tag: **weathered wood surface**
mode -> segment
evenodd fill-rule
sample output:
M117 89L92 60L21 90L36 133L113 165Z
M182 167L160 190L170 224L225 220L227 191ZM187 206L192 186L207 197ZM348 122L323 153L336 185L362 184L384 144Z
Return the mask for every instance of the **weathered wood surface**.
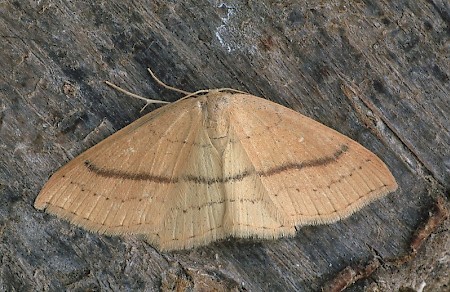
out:
M416 258L398 267L388 261L407 255L414 232L426 218L435 197L448 192L450 185L450 163L449 37L450 11L446 1L383 1L334 1L86 1L5 1L0 3L0 150L0 291L100 290L104 291L172 289L177 284L188 289L285 290L317 291L346 266L364 265L376 256L381 259L381 266L368 278L358 282L349 290L417 288L424 282L433 291L448 289L450 252L448 219L429 240ZM206 88L233 87L273 100L313 118L355 139L381 157L391 169L400 186L398 191L371 205L348 219L332 225L300 228L295 238L272 241L227 240L194 250L160 254L138 237L117 238L92 234L33 208L34 199L50 175L75 156L140 116L141 102L117 93L104 85L103 80L109 80L140 94L172 102L181 96L163 89L150 79L146 72L148 65L167 83L189 91Z

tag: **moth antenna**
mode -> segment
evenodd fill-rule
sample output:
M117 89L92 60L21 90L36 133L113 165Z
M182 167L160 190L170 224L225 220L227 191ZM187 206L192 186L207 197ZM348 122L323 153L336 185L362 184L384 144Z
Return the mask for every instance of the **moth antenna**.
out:
M167 89L184 94L185 95L189 95L193 93L191 92L185 91L168 85L166 84L156 77L156 75L152 72L150 68L147 68L148 71L154 80L160 85Z
M181 99L181 100L203 93L207 93L213 91L226 91L238 93L247 94L249 93L242 91L230 88L209 89L197 90L199 91L194 92L190 92L179 89L168 85L163 82L157 78L153 71L152 72L150 68L146 68L154 80L159 84L165 88L171 90L181 93L186 95Z
M190 92L168 85L160 80L154 73L150 68L146 68L151 76L158 84L167 89L186 95L177 101L180 101L199 94L206 93L213 91L226 91L245 94L249 94L246 92L230 88L208 89L199 90L195 92ZM106 84L115 89L125 94L133 97L138 99L145 100L146 104L141 110L141 112L150 104L154 103L159 104L166 104L171 103L165 101L149 99L130 92L108 81L105 81Z
M108 81L105 81L106 84L114 89L132 97L145 101L147 103L141 110L141 111L147 106L150 104L154 103L155 104L167 104L171 102L151 99L146 98L128 91Z

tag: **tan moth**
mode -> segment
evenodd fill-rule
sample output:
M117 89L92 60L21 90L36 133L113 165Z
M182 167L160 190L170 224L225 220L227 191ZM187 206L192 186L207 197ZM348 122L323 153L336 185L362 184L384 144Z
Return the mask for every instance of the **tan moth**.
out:
M384 163L374 154L353 140L311 119L283 106L249 94L227 89L198 91L183 98L149 113L89 149L68 163L54 174L42 189L35 202L35 208L54 214L88 230L111 235L130 234L144 234L151 244L162 250L186 249L203 245L226 237L257 238L270 239L295 235L295 226L329 223L345 218L369 203L397 189L396 181Z

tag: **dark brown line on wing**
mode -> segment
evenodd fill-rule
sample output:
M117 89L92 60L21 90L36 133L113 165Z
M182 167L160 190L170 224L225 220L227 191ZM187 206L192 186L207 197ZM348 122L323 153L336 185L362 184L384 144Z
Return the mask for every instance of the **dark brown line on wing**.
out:
M173 183L177 183L179 179L175 178L171 178L153 175L145 173L134 173L126 172L118 170L107 169L99 167L87 160L84 163L84 164L88 170L94 173L99 176L107 177L112 178L119 178L127 180L148 181L153 181L153 182L166 184Z
M214 178L209 178L197 176L189 175L173 178L154 175L146 173L133 173L110 169L106 169L99 167L87 160L84 163L87 169L99 176L111 178L118 178L127 180L150 181L163 184L177 183L180 181L184 181L193 182L199 184L206 184L210 185L216 183L225 183L235 181L241 181L246 177L256 173L258 176L266 177L278 174L286 171L295 169L299 170L305 168L323 166L337 161L344 153L348 151L348 146L344 144L332 155L317 159L309 160L298 163L290 163L275 167L266 171L262 171L256 172L247 170L236 175L223 178L218 177Z
M269 176L293 169L300 169L304 168L321 166L326 165L335 161L339 159L341 155L348 151L348 145L341 145L340 149L335 152L332 156L328 156L313 160L309 160L299 163L291 163L283 165L279 167L276 167L264 172L257 172L261 176Z

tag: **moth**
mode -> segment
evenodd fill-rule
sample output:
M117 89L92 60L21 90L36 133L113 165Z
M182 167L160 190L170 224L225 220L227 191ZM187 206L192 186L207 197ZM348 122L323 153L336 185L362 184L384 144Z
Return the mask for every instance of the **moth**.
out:
M213 89L189 93L182 99L159 108L142 117L81 154L56 172L43 187L34 204L36 208L54 214L88 230L109 235L144 234L150 244L163 251L185 249L201 246L217 240L229 237L272 239L295 234L296 226L330 223L345 218L374 200L396 190L398 185L386 165L374 154L355 141L318 122L276 103L234 89Z

